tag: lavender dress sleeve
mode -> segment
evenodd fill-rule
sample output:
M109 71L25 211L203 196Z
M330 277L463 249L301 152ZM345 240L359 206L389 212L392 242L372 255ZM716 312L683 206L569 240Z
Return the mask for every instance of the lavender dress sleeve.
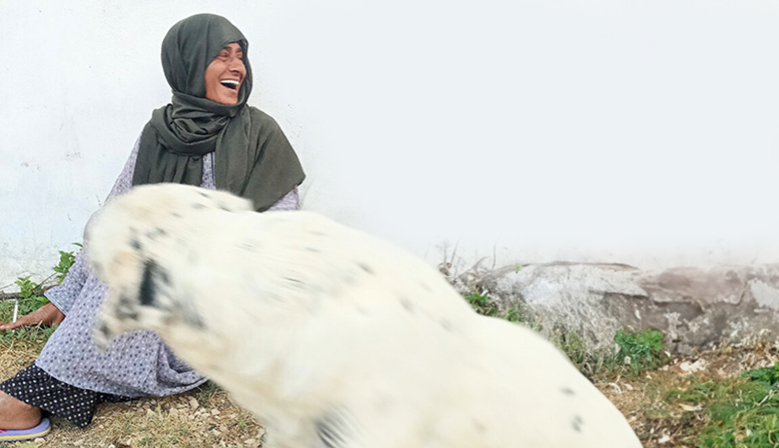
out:
M50 338L35 363L39 367L58 380L83 389L129 397L172 395L191 389L205 382L206 378L177 358L154 332L136 331L125 334L115 339L104 354L98 352L92 340L93 323L98 309L105 297L107 288L86 265L81 252L63 284L48 291L46 296L66 314L66 318ZM135 148L106 201L129 191L138 150L138 141ZM298 191L294 189L269 209L274 210L295 210L299 208ZM212 157L204 157L201 187L215 189Z
M290 211L299 210L300 208L298 191L297 186L276 203L267 210L270 211Z

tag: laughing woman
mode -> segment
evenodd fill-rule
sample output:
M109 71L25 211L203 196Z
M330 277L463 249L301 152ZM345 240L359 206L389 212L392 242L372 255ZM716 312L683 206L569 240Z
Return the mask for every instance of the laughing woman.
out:
M173 92L171 103L153 112L107 200L129 191L133 185L162 182L173 182L229 191L252 200L257 210L291 210L299 208L297 187L305 178L298 159L280 128L271 117L246 103L252 89L252 71L246 54L248 44L241 32L223 17L207 14L191 16L174 25L162 42L162 66ZM133 332L116 339L105 354L99 354L91 338L93 321L107 289L88 268L80 254L63 283L45 293L51 302L36 312L21 318L14 324L0 324L0 331L40 322L60 324L35 362L0 385L0 441L39 437L49 431L48 413L62 417L83 428L91 422L97 404L108 401L122 401L145 396L162 396L180 393L202 384L206 379L177 358L154 332Z

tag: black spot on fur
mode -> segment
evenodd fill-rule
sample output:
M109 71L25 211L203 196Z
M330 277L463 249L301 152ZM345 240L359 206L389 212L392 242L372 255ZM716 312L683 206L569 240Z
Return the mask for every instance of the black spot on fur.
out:
M577 432L582 432L582 430L583 420L581 416L577 415L575 415L573 419L572 424L573 429Z
M192 208L196 210L199 210L205 208L205 205L201 203L194 203L196 204L192 204Z
M107 339L110 337L110 331L108 327L105 323L101 323L98 329L99 333L104 337Z
M205 324L201 316L193 306L191 309L187 309L183 311L183 319L185 323L196 328L201 330L205 329Z
M128 319L137 320L138 318L138 313L134 310L133 301L128 297L123 295L118 298L118 305L115 310L115 314L117 319L124 320L130 320Z
M575 395L575 391L570 388L566 387L565 387L561 389L562 393L566 395L571 396Z
M373 269L371 267L364 263L359 263L360 262L357 263L360 268L361 269L367 273L371 275L375 275L375 273Z
M353 434L354 429L351 423L350 415L343 408L336 408L327 412L315 421L316 432L324 447L329 448L340 448L348 445L348 441Z
M160 270L159 273L160 278L165 285L170 286L171 282L170 277L166 270Z
M176 212L171 212L171 216L172 216L176 218L180 218L183 216L180 213Z
M134 238L131 242L131 247L136 250L141 250L142 246L139 240L135 239Z
M226 204L220 202L219 204L218 202L218 208L224 211L232 212L233 210L229 208Z
M153 306L156 294L156 288L153 277L155 276L157 269L156 263L151 260L147 260L144 264L144 269L142 281L140 286L139 297L140 303L145 306Z
M132 301L126 296L120 296L118 300L119 306L121 307L125 307L130 308L132 305Z
M133 311L129 311L121 309L119 309L116 313L116 317L120 320L131 320L135 321L138 320L139 316L138 312Z
M296 278L290 277L284 277L283 279L287 282L299 288L302 288L304 284L303 283L302 281Z
M198 194L203 197L206 198L210 198L210 195L208 193L200 191L198 191Z
M200 330L206 329L203 321L199 317L185 316L185 317L184 321L188 324Z
M414 304L410 302L407 298L403 297L400 298L400 303L405 310L413 314L415 312L415 308Z
M150 239L152 241L156 241L159 236L164 236L168 233L163 229L158 227L151 230L146 233L146 237Z

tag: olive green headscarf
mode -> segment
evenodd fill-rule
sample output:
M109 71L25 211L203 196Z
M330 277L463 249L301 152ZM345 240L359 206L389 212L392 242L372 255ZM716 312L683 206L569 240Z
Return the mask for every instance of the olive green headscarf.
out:
M214 176L217 188L251 199L258 211L266 210L303 181L305 176L295 153L282 131L271 117L257 109L246 105L252 86L252 72L248 57L248 43L240 31L223 17L209 14L199 14L180 21L170 29L162 43L162 62L164 73L173 93L172 103L153 111L152 117L143 130L132 185L165 182L200 185L202 176L202 157L215 150ZM220 104L205 98L205 70L221 49L231 43L238 43L243 49L246 75L239 92L239 102L235 105Z

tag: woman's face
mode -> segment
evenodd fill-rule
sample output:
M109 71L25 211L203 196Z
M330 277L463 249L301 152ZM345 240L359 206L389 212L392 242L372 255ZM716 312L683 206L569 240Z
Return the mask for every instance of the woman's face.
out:
M218 103L230 105L237 104L239 97L240 88L246 75L246 69L243 62L243 51L238 43L231 43L224 47L206 69L205 74L206 98Z

